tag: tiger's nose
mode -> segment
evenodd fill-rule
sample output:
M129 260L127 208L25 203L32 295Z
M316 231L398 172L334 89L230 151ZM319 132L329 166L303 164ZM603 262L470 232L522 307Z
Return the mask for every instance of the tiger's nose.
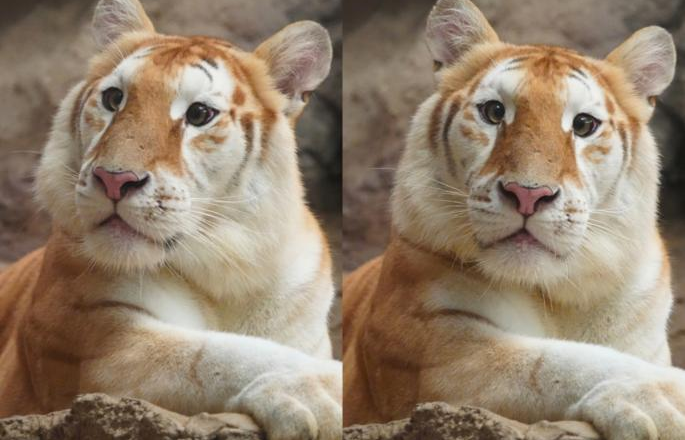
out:
M535 213L539 208L541 202L552 202L559 195L559 190L555 191L546 186L529 187L523 186L515 182L511 182L504 185L500 184L500 188L505 196L513 200L517 205L517 209L519 213L525 216L529 216Z
M148 182L149 178L148 172L141 177L131 171L113 172L109 171L102 167L97 167L93 170L94 178L104 186L105 192L107 197L115 202L120 200L125 196L128 191L138 189L142 187Z

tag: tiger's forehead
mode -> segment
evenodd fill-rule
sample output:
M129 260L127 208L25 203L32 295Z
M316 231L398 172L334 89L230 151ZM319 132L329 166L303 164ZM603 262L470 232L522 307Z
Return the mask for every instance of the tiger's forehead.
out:
M480 88L496 88L501 89L511 95L519 93L525 93L528 88L545 89L557 91L567 90L571 88L576 89L579 85L588 95L602 95L602 89L601 80L594 76L595 69L574 55L563 52L538 50L528 54L506 57L493 61L484 70L483 75L475 80L471 90L475 92ZM535 87L540 85L544 87Z
M133 54L140 59L147 59L160 69L171 73L182 66L198 62L204 59L213 62L220 60L235 62L235 57L241 50L224 41L208 37L179 37L175 36L130 34L112 44L91 60L87 79L94 80L111 74L114 69L118 67L122 60L127 59Z
M264 62L248 52L243 51L227 42L209 37L184 37L157 35L140 35L132 34L119 40L93 59L86 79L90 90L94 87L104 90L108 86L132 86L138 95L151 97L161 104L173 100L177 108L172 113L177 117L186 101L201 100L219 110L225 110L229 102L262 112L275 113L284 106L283 97L274 89Z
M109 79L114 79L124 84L132 81L136 78L165 80L174 89L181 92L185 89L193 88L197 89L209 86L221 86L220 82L221 78L230 78L237 69L232 63L238 62L227 52L228 48L219 48L205 42L197 43L195 39L179 40L175 39L170 42L157 42L153 40L150 45L139 47L129 54L121 57L121 61L107 74L102 76Z
M443 96L460 96L477 104L491 100L501 100L510 110L505 118L505 122L511 123L519 104L561 113L590 112L597 117L608 117L607 106L612 113L616 106L607 105L607 101L614 101L602 71L596 60L584 57L577 53L563 48L540 46L495 46L500 50L477 52L447 71L441 85Z
M481 85L487 85L503 78L525 82L535 82L555 86L563 83L569 75L574 74L583 79L591 78L602 88L607 88L607 82L597 61L591 58L585 57L572 50L550 46L516 46L499 44L482 47L470 53L466 58L459 63L447 69L441 81L440 89L446 95L465 89L467 93L473 93Z

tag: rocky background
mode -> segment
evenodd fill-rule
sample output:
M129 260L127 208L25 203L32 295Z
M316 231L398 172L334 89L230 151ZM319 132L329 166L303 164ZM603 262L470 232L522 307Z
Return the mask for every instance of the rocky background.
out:
M425 20L434 0L344 0L345 30L343 52L345 63L344 90L343 151L345 162L343 177L343 270L349 271L383 251L389 231L388 200L396 165L401 153L410 118L416 108L434 89L432 61L424 43ZM661 98L651 125L661 146L664 162L661 213L663 226L674 265L676 304L670 331L675 364L685 368L685 222L685 71L685 0L515 0L474 0L503 40L514 43L539 43L567 46L596 57L603 57L639 28L655 24L665 27L673 34L678 48L679 65L674 82Z
M3 0L0 18L0 159L0 267L13 261L44 243L50 228L49 220L45 214L38 211L32 199L33 173L49 131L53 114L69 88L80 80L96 47L89 26L96 0ZM330 76L314 94L297 127L301 167L307 187L308 199L327 231L336 261L340 261L341 233L341 176L342 154L341 119L341 73L342 29L340 0L141 0L159 33L188 35L208 35L223 38L247 50L252 50L263 40L293 21L308 19L317 21L327 28L333 40L334 59ZM332 319L334 327L340 320L337 308Z

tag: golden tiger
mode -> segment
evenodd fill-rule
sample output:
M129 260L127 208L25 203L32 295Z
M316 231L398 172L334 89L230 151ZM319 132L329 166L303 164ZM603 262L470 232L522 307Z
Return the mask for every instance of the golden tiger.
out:
M648 126L657 97L674 77L675 49L671 36L661 27L641 29L603 59L594 59L565 48L504 44L478 9L467 0L439 0L427 20L427 42L438 68L438 89L417 109L397 172L392 201L393 235L384 254L351 273L343 285L344 343L344 424L378 422L407 417L415 403L435 400L481 406L521 421L570 418L590 422L608 439L682 439L685 432L685 372L671 367L666 328L672 302L668 259L657 225L658 151Z
M338 439L341 434L342 365L332 359L326 319L333 297L330 253L319 225L306 206L297 162L294 126L310 94L328 74L332 55L330 38L322 26L305 20L286 27L249 53L216 38L158 35L137 0L101 0L94 11L93 28L102 52L93 58L85 79L70 91L61 105L37 173L37 199L52 216L53 228L48 244L0 273L0 417L65 409L77 393L98 392L138 397L182 413L231 411L249 414L265 431L269 439Z

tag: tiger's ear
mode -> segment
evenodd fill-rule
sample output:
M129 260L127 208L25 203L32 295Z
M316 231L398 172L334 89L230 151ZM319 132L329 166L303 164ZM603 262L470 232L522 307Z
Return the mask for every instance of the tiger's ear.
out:
M474 46L483 43L494 43L499 41L498 36L479 9L468 0L438 0L430 13L427 21L426 36L428 48L433 57L436 71L445 66L451 65Z
M629 79L638 93L650 101L664 91L672 81L675 73L676 55L676 49L672 37L669 32L659 26L650 26L637 31L607 56L607 61L623 69Z
M298 116L306 104L309 95L327 76L330 70L332 55L332 46L329 34L324 27L313 21L301 21L289 25L259 45L254 53L266 62L271 77L277 89L288 97L290 101L285 113L290 116Z
M99 47L103 48L124 34L131 32L154 32L154 27L138 0L100 0L97 4L95 8L92 24L95 38Z

